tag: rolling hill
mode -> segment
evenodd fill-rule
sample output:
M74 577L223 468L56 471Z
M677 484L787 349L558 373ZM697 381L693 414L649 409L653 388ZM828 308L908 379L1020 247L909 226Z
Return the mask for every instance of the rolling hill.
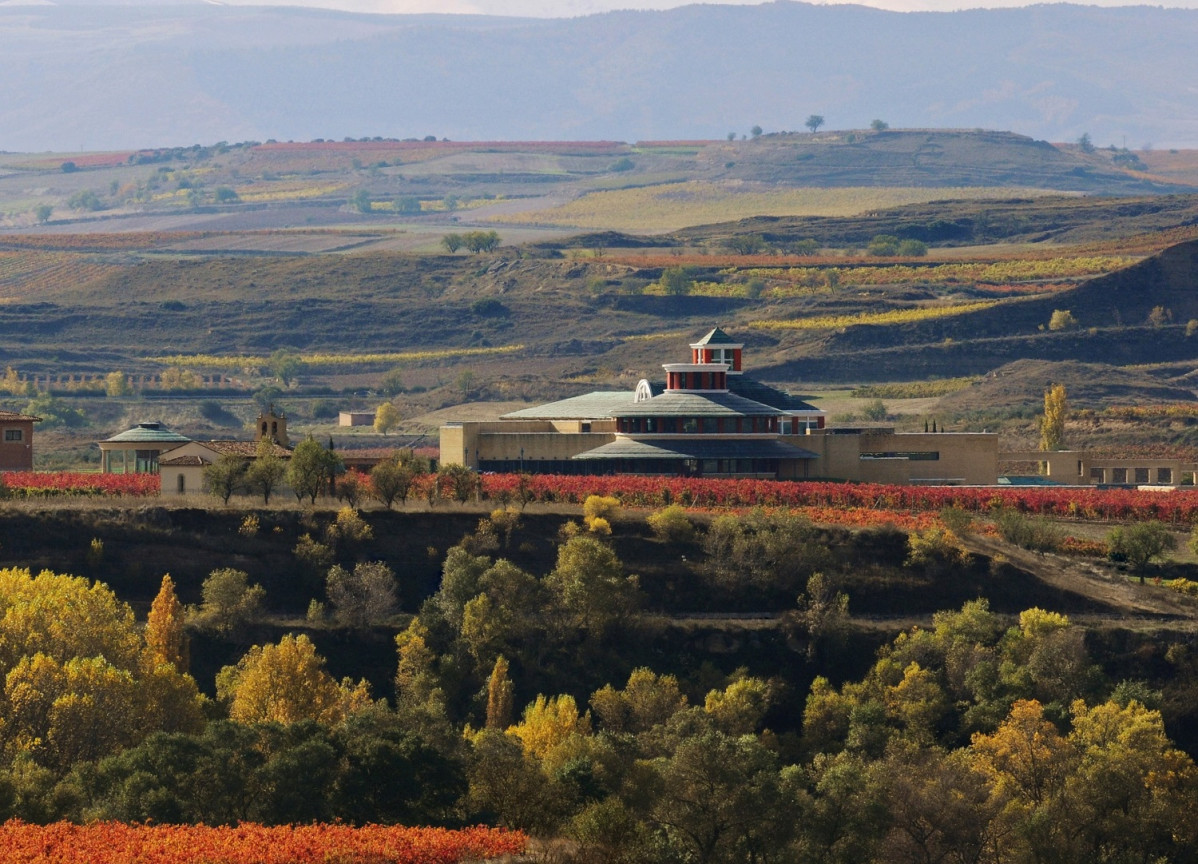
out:
M777 2L754 6L695 5L661 12L616 12L571 19L526 19L460 15L362 15L288 7L238 7L198 3L0 5L0 150L118 149L203 142L377 135L484 140L711 139L761 126L768 131L801 129L808 114L825 115L829 129L864 128L876 117L901 127L1007 128L1049 141L1073 141L1087 131L1099 145L1185 147L1198 141L1190 82L1198 78L1198 11L1146 7L1104 8L1059 4L1025 8L899 14L856 6Z

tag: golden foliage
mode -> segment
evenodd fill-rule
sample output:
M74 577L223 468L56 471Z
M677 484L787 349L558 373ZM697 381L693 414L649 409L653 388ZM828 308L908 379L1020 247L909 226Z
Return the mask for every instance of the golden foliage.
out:
M217 695L229 704L230 719L245 723L279 722L284 725L309 719L329 725L340 723L350 714L370 704L369 685L363 680L355 684L346 679L339 683L324 669L325 662L306 635L287 635L276 645L255 646L234 666L225 666L217 677Z
M502 346L386 353L342 354L329 353L307 354L300 355L301 362L307 365L344 366L387 364L514 353L525 349L523 344ZM245 355L198 355L172 355L146 358L153 362L171 366L183 366L192 365L205 368L252 369L266 367L269 357Z
M173 582L168 574L163 577L160 589L152 604L145 631L145 638L147 650L156 663L169 663L181 672L186 673L189 665L189 651L188 638L184 628L184 610L175 592Z
M750 327L768 330L821 330L863 325L896 325L966 314L992 308L1001 301L979 301L970 303L933 306L925 306L871 313L867 312L850 315L828 315L797 319L773 320L759 320L749 322Z
M5 721L0 728L0 740L10 756L26 751L38 761L64 767L79 759L96 759L139 741L156 729L196 730L202 725L201 698L192 680L172 665L159 662L156 650L141 640L130 607L118 601L106 586L80 578L44 571L34 578L28 570L5 569L0 571L0 673L4 681Z
M1044 451L1060 450L1064 445L1066 412L1067 412L1066 390L1063 384L1055 384L1044 393L1044 414L1040 421L1041 441L1040 449Z
M527 755L543 759L554 749L574 735L589 736L592 730L589 712L580 715L573 697L567 694L548 698L539 694L535 701L526 707L521 722L506 731L519 738Z

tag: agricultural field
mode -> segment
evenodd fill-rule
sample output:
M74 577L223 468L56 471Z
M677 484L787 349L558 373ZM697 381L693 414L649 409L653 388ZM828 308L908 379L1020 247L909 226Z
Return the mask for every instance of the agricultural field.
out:
M848 216L875 209L965 197L976 199L1022 197L1046 194L1039 190L999 188L889 188L863 187L779 189L761 187L751 183L728 183L684 182L630 189L592 192L567 204L549 210L525 212L509 217L507 221L547 224L581 230L614 230L632 233L652 233L673 231L690 226L761 216Z
M746 371L825 407L834 422L999 432L1003 449L1036 447L1045 387L1067 387L1066 444L1109 454L1197 459L1198 195L1152 195L1194 181L1193 154L1143 153L1148 172L1123 172L1103 152L1083 160L1095 189L1139 197L1080 196L1056 182L1080 165L1067 147L1002 191L976 183L889 186L850 165L839 188L812 188L815 166L847 152L769 135L763 142L274 142L114 154L0 155L0 388L3 407L36 414L35 472L5 475L0 497L1 690L0 849L19 860L394 862L744 860L831 855L860 862L915 860L944 839L915 851L911 832L954 801L952 837L1001 838L1015 860L1188 859L1194 847L1198 601L1198 491L1032 488L973 489L623 477L598 478L416 472L400 488L352 471L339 477L337 498L236 494L157 498L157 476L96 474L97 441L149 418L196 438L247 438L258 411L271 404L287 413L290 434L336 450L412 448L414 467L434 456L437 426L599 389L631 389L717 324L745 344ZM1068 781L1033 796L1006 755L1034 737ZM1018 138L954 133L943 138L978 161L1019 152ZM336 426L339 410L398 410L391 432ZM498 230L500 248L475 254L441 241L449 234ZM1161 543L1146 559L1132 541L1140 525ZM906 147L901 134L852 147Z

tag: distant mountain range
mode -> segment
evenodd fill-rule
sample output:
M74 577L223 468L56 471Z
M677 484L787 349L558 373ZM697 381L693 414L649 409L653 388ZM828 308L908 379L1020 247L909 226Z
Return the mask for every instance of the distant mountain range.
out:
M242 140L435 136L461 140L712 139L734 132L800 130L809 114L823 115L828 129L864 128L875 118L899 127L1008 129L1043 140L1070 141L1087 132L1098 146L1198 147L1198 10L1050 5L1013 9L901 14L860 7L778 2L761 6L693 6L660 12L617 12L572 19L364 15L291 7L239 7L180 2L145 4L0 5L0 149L14 151L119 149Z

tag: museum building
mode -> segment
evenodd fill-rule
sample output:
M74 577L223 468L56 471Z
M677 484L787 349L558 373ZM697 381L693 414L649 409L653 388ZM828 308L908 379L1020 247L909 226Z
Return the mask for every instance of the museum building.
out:
M640 380L634 391L600 391L512 412L497 420L452 423L440 429L441 464L462 464L479 471L572 474L629 474L806 479L818 478L895 483L994 483L997 475L997 436L983 433L897 433L891 428L828 429L824 413L800 399L743 374L743 346L717 327L690 346L690 363L664 363L665 385Z

